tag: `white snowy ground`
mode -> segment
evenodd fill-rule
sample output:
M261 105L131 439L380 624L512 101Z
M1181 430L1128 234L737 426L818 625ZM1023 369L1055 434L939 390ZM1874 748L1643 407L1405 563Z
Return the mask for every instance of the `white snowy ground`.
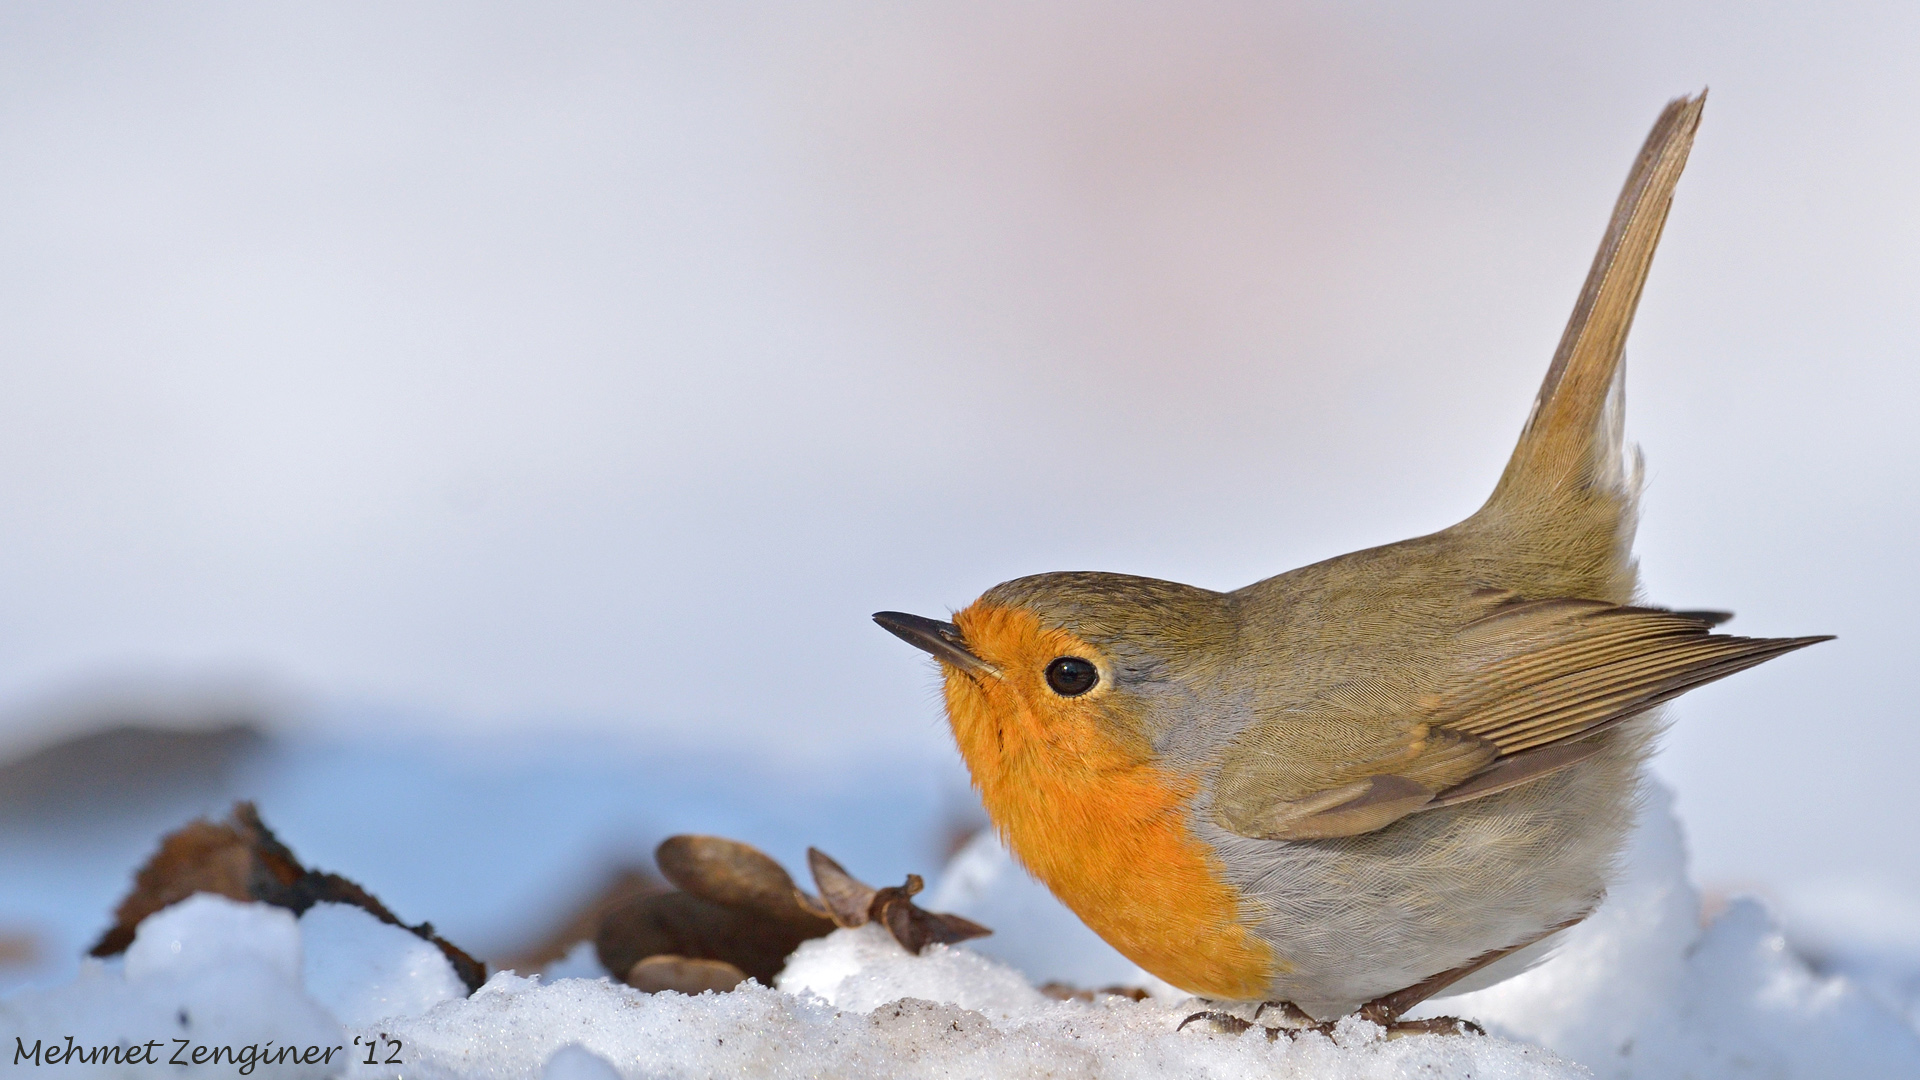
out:
M1540 966L1493 988L1435 1003L1433 1009L1480 1019L1494 1036L1382 1039L1378 1028L1352 1021L1335 1036L1269 1041L1257 1032L1235 1037L1176 1028L1198 1004L1161 986L1148 1001L1051 1002L1005 956L1041 977L1067 977L1089 985L1147 980L1068 916L986 841L962 853L927 906L970 914L1000 931L977 945L909 955L874 926L803 945L774 989L754 985L727 995L640 994L600 977L582 949L542 978L502 973L469 998L435 949L354 909L323 904L296 920L286 911L199 895L146 921L123 961L88 964L73 983L0 1001L0 1054L21 1074L55 1051L58 1076L311 1076L603 1080L650 1077L1480 1077L1874 1078L1920 1076L1920 1037L1904 1019L1843 980L1815 977L1789 952L1765 909L1740 901L1704 930L1667 798L1656 792L1644 816L1628 872L1607 903ZM101 1062L101 1045L164 1064Z

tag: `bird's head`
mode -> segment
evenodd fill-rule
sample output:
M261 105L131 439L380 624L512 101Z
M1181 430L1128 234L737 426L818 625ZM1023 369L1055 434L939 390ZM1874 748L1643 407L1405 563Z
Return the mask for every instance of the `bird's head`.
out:
M893 612L875 614L877 623L941 661L949 716L962 751L977 771L987 753L1028 754L1046 748L1066 756L1100 748L1144 759L1203 695L1222 685L1223 668L1231 663L1234 623L1227 595L1165 581L1110 573L1074 572L1028 576L995 586L947 622Z

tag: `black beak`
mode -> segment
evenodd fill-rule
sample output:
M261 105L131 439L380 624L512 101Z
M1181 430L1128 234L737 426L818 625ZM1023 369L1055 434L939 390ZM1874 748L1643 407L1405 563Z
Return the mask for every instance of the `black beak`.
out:
M907 643L928 653L943 662L970 674L982 674L999 677L998 669L975 655L967 648L963 635L954 624L899 612L886 611L873 614L875 622Z

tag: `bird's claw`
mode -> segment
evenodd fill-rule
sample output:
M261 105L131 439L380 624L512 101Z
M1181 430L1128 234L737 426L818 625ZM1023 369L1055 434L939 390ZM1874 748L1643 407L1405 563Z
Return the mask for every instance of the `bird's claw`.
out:
M1250 1021L1222 1011L1206 1010L1189 1015L1177 1026L1176 1031L1184 1031L1188 1025L1202 1022L1208 1025L1216 1033L1232 1035L1240 1035L1255 1025Z

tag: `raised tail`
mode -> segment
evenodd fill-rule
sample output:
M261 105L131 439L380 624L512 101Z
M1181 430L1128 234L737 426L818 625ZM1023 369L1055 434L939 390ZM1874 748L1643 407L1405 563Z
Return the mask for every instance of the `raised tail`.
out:
M1638 475L1637 461L1629 461L1623 443L1623 346L1705 103L1705 93L1669 102L1652 128L1620 194L1610 223L1518 443L1492 495L1475 519L1497 528L1538 557L1557 563L1575 594L1622 602L1634 591L1630 553Z
M1618 379L1622 349L1706 100L1703 93L1670 101L1651 130L1620 195L1610 223L1517 446L1489 502L1489 506L1554 503L1586 486L1619 487L1626 468L1621 441Z

